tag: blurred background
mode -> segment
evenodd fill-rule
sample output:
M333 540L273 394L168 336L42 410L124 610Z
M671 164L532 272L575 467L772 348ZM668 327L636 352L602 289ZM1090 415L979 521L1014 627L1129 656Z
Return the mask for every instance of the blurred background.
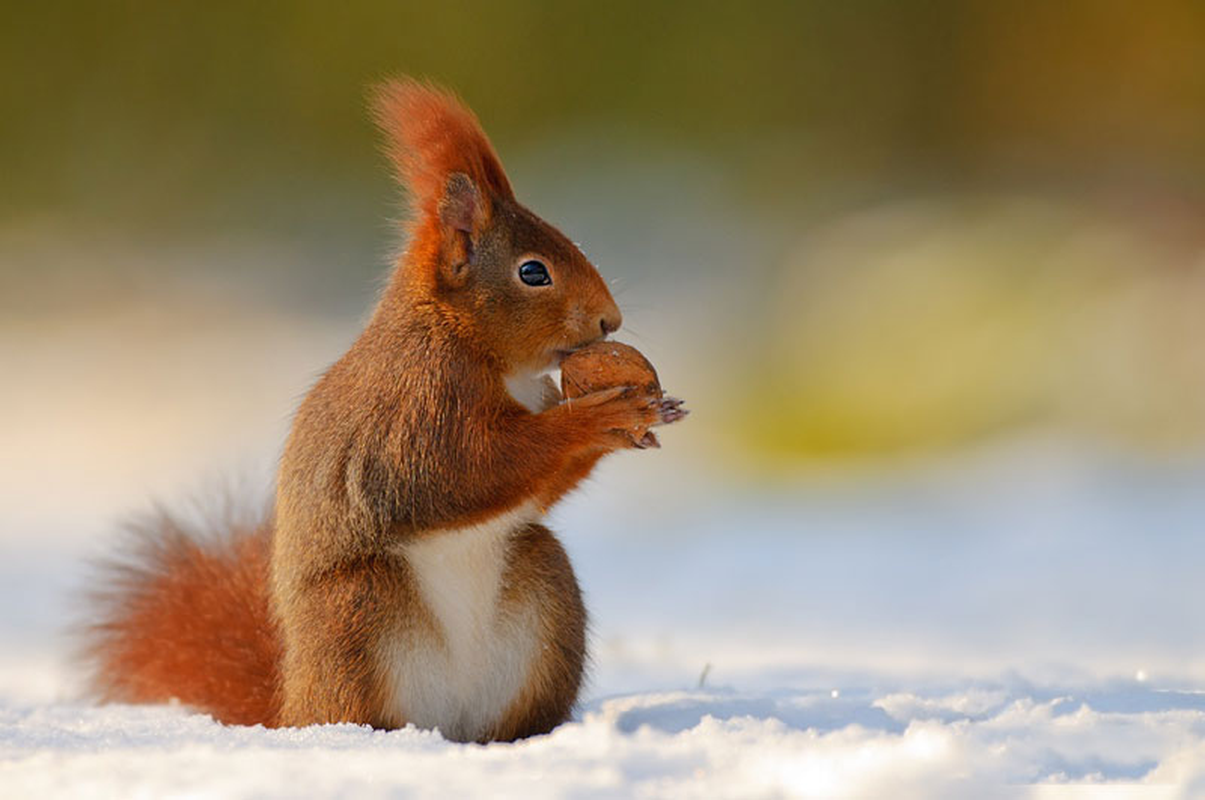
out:
M122 514L228 484L255 503L270 493L272 467L294 407L314 378L352 342L397 249L403 198L390 181L364 108L367 88L393 73L427 76L456 89L480 115L523 201L570 234L613 282L627 322L619 336L645 351L695 415L663 436L664 451L618 456L563 512L570 524L614 507L630 540L600 535L570 545L598 556L583 568L596 593L605 687L618 687L630 596L589 571L642 559L641 542L690 536L695 514L731 522L689 545L715 557L694 575L748 574L648 626L649 663L673 649L688 617L703 631L761 619L766 639L780 644L788 620L800 641L864 664L859 631L890 638L902 595L938 585L913 611L927 623L899 633L900 663L925 664L917 642L967 657L1006 635L965 636L984 621L1015 632L999 649L1128 671L1143 657L1178 675L1205 675L1193 644L1202 593L1188 568L1199 562L1205 434L1205 7L1190 0L1074 0L1052 4L880 1L751 3L351 2L30 3L7 6L0 29L0 538L12 610L6 641L41 641L77 556L101 548ZM774 577L849 592L823 630L806 622L822 596L773 595ZM680 659L693 677L714 637ZM750 537L760 543L737 558L714 556ZM993 563L1014 579L980 580ZM1087 637L1049 650L1073 628Z

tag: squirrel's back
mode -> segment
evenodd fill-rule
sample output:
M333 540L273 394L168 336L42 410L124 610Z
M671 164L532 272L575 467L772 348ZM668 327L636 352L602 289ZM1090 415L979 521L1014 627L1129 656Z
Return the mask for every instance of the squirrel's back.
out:
M93 593L82 653L91 665L92 691L107 701L137 703L177 701L226 723L276 725L279 713L280 637L271 613L269 587L271 523L225 525L214 531L200 530L163 511L132 528L133 545L123 551L122 559L101 563L103 590Z

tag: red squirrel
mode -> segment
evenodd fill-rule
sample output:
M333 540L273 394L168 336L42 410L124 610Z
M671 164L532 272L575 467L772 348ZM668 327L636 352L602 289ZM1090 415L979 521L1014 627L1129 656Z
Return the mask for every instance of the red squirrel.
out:
M409 242L360 337L309 391L297 412L280 462L273 513L262 523L200 538L166 514L144 530L139 545L100 583L95 621L86 640L97 695L112 702L161 702L174 698L225 723L285 726L348 722L388 729L414 724L458 741L510 740L549 731L570 717L583 676L586 615L570 560L541 517L609 452L640 445L626 432L677 421L685 414L680 401L621 386L564 401L546 373L566 354L617 331L622 315L596 268L566 236L519 203L497 156L473 113L445 90L405 78L379 87L373 107L393 168L412 199Z

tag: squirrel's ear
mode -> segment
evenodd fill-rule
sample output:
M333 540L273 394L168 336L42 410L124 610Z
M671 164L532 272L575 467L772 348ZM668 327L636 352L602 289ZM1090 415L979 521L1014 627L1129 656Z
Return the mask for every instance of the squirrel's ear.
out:
M437 207L440 226L445 229L445 257L440 260L439 268L440 276L445 284L452 288L463 286L469 277L478 233L485 222L486 215L481 194L472 179L462 172L455 172L449 177Z
M443 218L445 211L451 214L447 221L462 220L467 198L472 198L474 214L489 216L491 198L513 199L513 191L497 156L474 114L452 94L432 85L407 78L387 82L377 87L373 95L373 116L385 136L386 152L399 179L410 191L415 211L422 216ZM474 192L467 193L462 178Z
M438 204L439 219L443 225L454 230L473 236L484 220L484 210L481 195L475 184L469 176L461 172L455 172L449 176Z

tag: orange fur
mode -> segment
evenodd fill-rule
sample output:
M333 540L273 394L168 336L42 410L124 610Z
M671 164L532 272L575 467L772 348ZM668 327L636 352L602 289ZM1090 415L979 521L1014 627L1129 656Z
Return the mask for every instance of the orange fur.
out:
M415 210L421 215L433 217L448 176L455 172L465 173L481 187L502 198L513 200L513 192L499 160L474 114L445 91L412 79L401 79L384 83L375 90L373 106L374 118L386 137L386 150L400 182L408 187L415 201Z
M381 83L372 93L372 115L384 137L384 149L399 182L408 189L412 215L408 253L413 273L420 267L430 272L445 255L440 249L443 242L438 229L439 207L450 176L459 173L467 176L484 195L482 212L487 214L492 198L513 201L514 197L510 183L493 148L472 111L446 92L424 82L406 78Z
M126 560L103 564L102 590L94 593L90 607L95 616L88 629L85 655L93 662L92 689L105 700L138 703L177 700L226 722L240 724L272 723L278 717L280 638L269 609L268 582L270 530L266 523L256 527L229 525L216 538L188 528L164 513L134 530L137 539Z

